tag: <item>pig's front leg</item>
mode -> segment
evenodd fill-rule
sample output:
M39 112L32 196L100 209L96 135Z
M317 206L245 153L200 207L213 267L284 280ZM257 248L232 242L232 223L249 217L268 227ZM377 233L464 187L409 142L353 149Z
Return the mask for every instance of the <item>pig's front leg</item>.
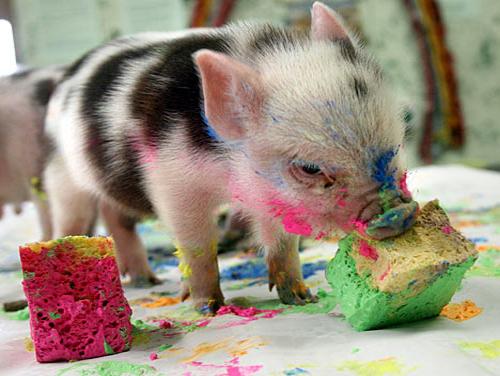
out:
M177 255L181 261L179 267L182 274L183 286L182 296L183 300L190 296L195 308L204 313L216 313L219 307L224 304L224 298L220 288L217 258L217 226L215 222L214 213L217 203L210 191L198 188L204 185L190 182L180 186L176 185L183 179L179 179L162 192L158 192L159 198L155 201L157 205L156 209L157 213L169 226L175 239L177 247ZM156 189L160 190L163 185L157 184Z
M101 213L109 232L113 236L117 250L117 260L120 272L130 276L132 285L138 287L142 287L161 283L150 268L147 259L147 253L143 245L141 240L135 230L136 220L125 215L110 205L101 201L99 205Z
M259 222L261 239L264 244L266 252L266 259L269 271L269 285L270 291L276 285L279 298L284 304L303 305L306 303L317 301L316 297L310 292L303 279L298 249L299 241L299 237L295 235L284 233L277 224L266 219Z

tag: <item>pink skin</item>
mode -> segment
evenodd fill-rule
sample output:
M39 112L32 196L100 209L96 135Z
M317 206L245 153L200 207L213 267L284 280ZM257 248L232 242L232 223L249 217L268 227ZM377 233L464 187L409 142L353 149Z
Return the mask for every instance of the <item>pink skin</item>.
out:
M143 135L135 135L131 137L133 150L136 151L139 156L139 162L144 165L149 169L154 168L158 158L158 152L156 148L151 145L148 145L145 141Z

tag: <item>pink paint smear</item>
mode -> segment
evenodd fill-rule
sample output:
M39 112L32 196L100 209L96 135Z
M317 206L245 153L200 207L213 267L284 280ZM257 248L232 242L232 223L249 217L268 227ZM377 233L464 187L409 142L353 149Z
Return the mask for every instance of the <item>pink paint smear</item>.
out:
M359 250L359 254L364 257L375 261L379 258L378 253L376 249L368 244L366 241L362 240L360 241Z
M447 234L451 234L453 232L453 228L451 226L447 225L445 226L441 228L443 229L441 229L443 233Z
M311 236L313 230L312 226L303 218L310 215L309 210L302 206L295 207L279 199L275 199L268 202L267 204L270 208L271 214L275 217L282 217L282 223L285 230L289 233L305 236Z
M387 277L391 269L390 266L382 273L384 274L380 275L379 280L382 281Z
M357 232L363 235L365 235L366 234L366 230L368 226L367 222L366 222L359 220L352 220L351 223L354 227Z
M399 186L404 195L408 197L411 197L411 193L408 188L407 183L407 177L408 173L409 172L405 171L399 182Z
M261 319L265 319L274 318L275 316L283 311L283 309L272 310L265 309L261 310L254 307L250 307L246 308L233 305L226 306L222 306L217 312L217 316L220 316L230 314L245 318L244 320L240 320L224 323L216 328L227 328L236 326L245 325L253 321Z
M187 364L194 367L202 368L214 371L213 376L249 376L254 374L262 369L263 365L255 365L245 366L239 365L239 358L236 357L227 362L221 365L211 364L205 363L198 361L194 361ZM182 375L185 376L193 376L192 372L187 372ZM217 369L222 370L224 373L215 373Z

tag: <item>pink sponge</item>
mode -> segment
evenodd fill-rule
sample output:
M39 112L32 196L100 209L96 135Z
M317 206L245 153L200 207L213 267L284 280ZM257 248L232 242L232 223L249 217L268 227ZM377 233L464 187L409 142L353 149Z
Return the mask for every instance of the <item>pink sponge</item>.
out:
M102 356L128 350L130 346L132 327L130 322L131 310L124 296L114 255L114 244L111 238L100 237L90 238L83 236L73 236L47 242L29 244L19 248L24 279L23 286L28 302L30 317L31 333L35 347L36 357L39 362L48 362L62 360L76 360Z

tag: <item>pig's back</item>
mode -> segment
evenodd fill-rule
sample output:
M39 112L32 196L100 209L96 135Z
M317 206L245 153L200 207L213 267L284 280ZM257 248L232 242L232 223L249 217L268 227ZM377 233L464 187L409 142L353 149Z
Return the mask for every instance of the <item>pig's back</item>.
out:
M207 153L215 156L221 153L218 141L212 137L201 111L202 101L199 80L192 57L193 53L204 48L224 52L228 52L230 40L223 32L211 30L202 30L188 33L150 33L119 39L89 52L69 68L51 103L47 122L50 132L63 154L74 179L84 184L87 189L98 194L104 192L115 201L141 214L150 214L153 210L145 188L145 177L147 167L144 162L144 154L165 146L181 126L187 135L188 145L195 153Z

